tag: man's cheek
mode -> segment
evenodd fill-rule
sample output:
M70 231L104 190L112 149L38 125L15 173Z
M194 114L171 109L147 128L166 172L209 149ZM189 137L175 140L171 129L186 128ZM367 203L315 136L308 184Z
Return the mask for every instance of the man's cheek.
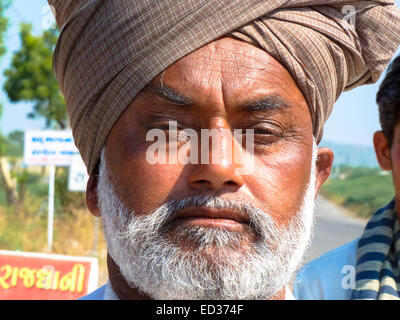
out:
M394 183L397 190L400 190L400 149L398 146L393 153L392 151L391 159L392 163L392 171Z
M392 147L391 156L392 166L395 171L399 171L400 167L400 142L398 141L395 142Z
M176 185L180 175L180 168L176 165L150 164L146 161L142 159L141 161L132 161L126 169L127 173L125 174L124 183L125 194L130 194L130 199L125 199L127 204L134 208L136 208L137 212L147 212L153 210L165 201L173 188Z
M258 164L253 176L247 179L249 189L253 195L257 200L257 202L264 206L265 211L270 213L277 222L279 224L285 223L292 218L292 214L296 213L302 201L304 195L304 191L308 184L310 176L310 170L306 167L295 161L282 162L278 164L275 159L268 161L263 161L262 165Z
M311 168L311 159L305 157L298 153L294 155L285 154L267 157L257 158L256 164L253 176L257 178L265 180L265 186L266 190L276 190L280 192L284 192L293 189L295 190L308 182Z

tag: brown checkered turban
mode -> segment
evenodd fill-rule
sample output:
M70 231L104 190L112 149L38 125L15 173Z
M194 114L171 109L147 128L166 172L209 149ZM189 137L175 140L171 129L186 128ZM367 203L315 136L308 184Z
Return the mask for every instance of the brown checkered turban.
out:
M89 0L48 0L53 7L61 33L54 55L54 70L65 99L75 141L90 174L94 173L102 148L113 125L139 92L155 77L179 59L221 36L226 35L248 42L268 52L290 72L306 99L312 116L315 136L321 139L323 126L341 92L363 84L376 82L400 44L400 12L393 1L317 0Z

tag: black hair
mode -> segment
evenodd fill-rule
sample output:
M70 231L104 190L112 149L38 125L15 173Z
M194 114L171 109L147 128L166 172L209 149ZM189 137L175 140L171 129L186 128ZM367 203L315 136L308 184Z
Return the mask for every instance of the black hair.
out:
M394 130L395 126L399 123L400 117L400 56L398 56L390 65L383 81L380 86L377 96L376 100L379 107L379 112L380 122L383 133L387 139L389 148L391 148L393 142L394 136Z

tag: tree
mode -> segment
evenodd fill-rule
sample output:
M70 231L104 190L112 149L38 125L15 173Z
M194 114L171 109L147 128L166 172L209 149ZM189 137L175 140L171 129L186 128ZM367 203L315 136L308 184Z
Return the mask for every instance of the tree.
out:
M1 57L5 54L6 50L6 48L4 38L6 32L8 28L8 20L6 16L5 17L5 12L9 6L11 1L9 0L0 0L0 57Z
M5 155L9 157L12 157L19 158L23 156L24 142L24 131L18 130L12 131L14 132L9 133L7 138L6 145Z
M7 204L10 206L16 203L18 198L17 187L17 183L12 174L10 168L9 164L7 160L4 156L6 152L9 143L7 139L4 135L0 134L0 178L4 186L6 197Z
M3 183L5 190L6 195L6 199L9 205L10 205L16 202L17 196L16 185L15 180L12 179L8 164L4 157L8 144L7 140L0 132L0 179ZM5 14L7 10L11 3L11 0L0 0L0 59L6 53L5 36L9 23L8 19ZM2 106L0 103L0 117L2 112Z
M60 32L56 29L45 30L41 35L37 36L32 34L32 24L22 23L20 29L21 48L13 55L11 66L4 73L6 80L4 87L11 102L29 101L34 102L34 111L27 116L33 118L40 116L45 117L47 128L60 129L66 129L68 126L68 121L64 99L60 91L52 70L52 62L53 52Z

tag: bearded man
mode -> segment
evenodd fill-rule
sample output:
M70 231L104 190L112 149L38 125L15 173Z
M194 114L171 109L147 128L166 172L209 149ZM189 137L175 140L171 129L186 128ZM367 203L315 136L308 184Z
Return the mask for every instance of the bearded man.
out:
M298 1L158 0L118 0L62 1L50 0L61 32L54 56L54 70L65 98L75 141L90 174L87 190L87 205L92 214L102 217L107 241L109 282L85 299L288 299L292 297L287 287L299 266L311 235L314 198L330 172L334 154L329 149L316 147L322 136L323 126L341 92L378 79L400 42L400 13L391 1L331 1L303 0ZM202 133L213 129L219 143L208 145L209 137L187 147L187 137ZM166 137L149 159L149 150L154 150L154 140L149 139L149 132L163 132ZM175 159L181 150L194 161L152 161L156 159ZM239 146L240 156L232 158L231 145ZM238 130L246 142L231 134L218 134ZM354 15L349 19L348 10Z

